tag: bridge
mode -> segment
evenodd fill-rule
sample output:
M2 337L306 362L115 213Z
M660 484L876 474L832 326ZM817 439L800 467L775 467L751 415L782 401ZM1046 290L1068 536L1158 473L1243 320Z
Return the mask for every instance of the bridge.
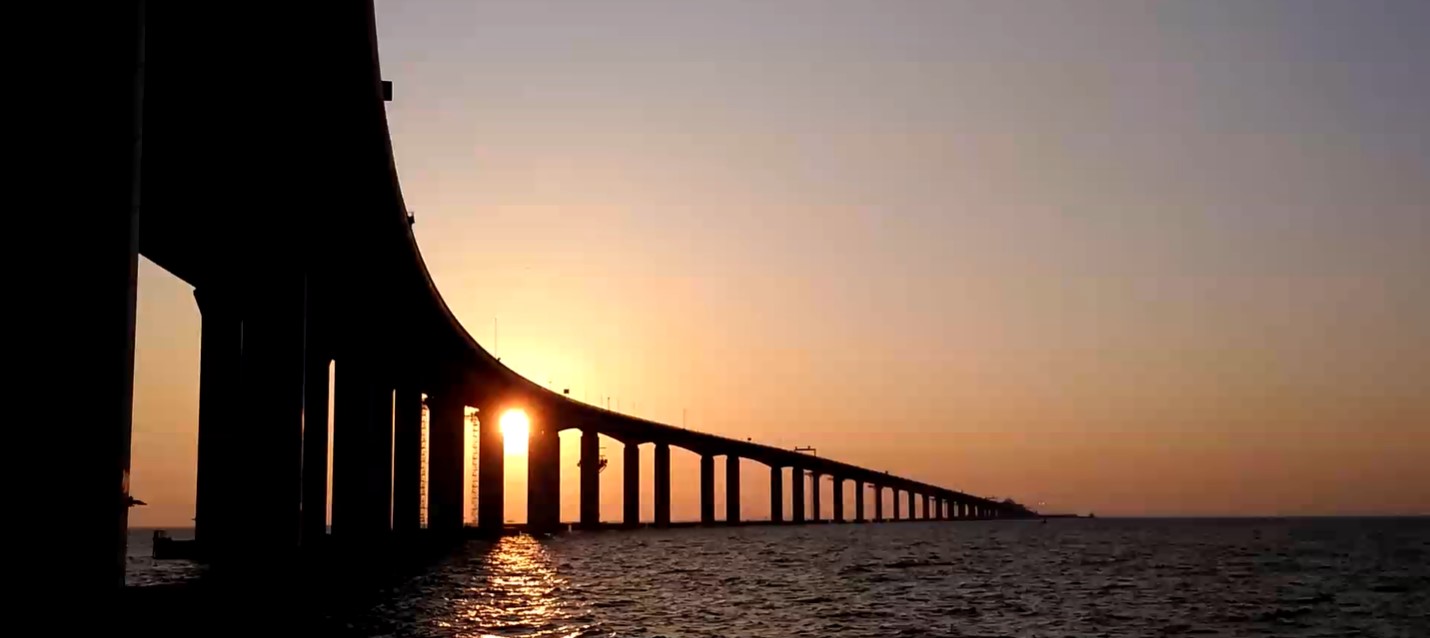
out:
M202 317L196 535L207 556L236 563L293 555L319 543L360 547L401 537L420 527L421 427L425 403L429 433L426 536L463 533L463 438L466 413L473 409L479 422L477 530L497 534L503 526L504 448L497 416L513 408L530 415L528 527L539 532L559 529L559 431L580 430L580 526L599 527L599 435L624 444L624 524L640 525L639 445L654 447L654 526L670 526L671 447L689 450L700 458L700 523L739 524L741 459L769 467L772 523L876 522L920 517L943 520L1030 516L1024 508L838 460L676 427L578 402L521 377L480 346L453 315L426 269L401 192L384 110L395 90L381 80L372 3L286 6L280 11L238 4L107 2L107 27L90 33L112 44L111 54L77 67L75 80L88 88L90 119L78 124L92 158L76 169L75 181L96 222L75 240L86 259L73 279L89 310L89 331L73 337L94 364L89 384L104 410L79 448L77 500L83 509L87 569L97 587L112 586L122 577L128 470L136 259L141 254L192 286ZM717 521L715 467L725 463L724 521ZM822 476L833 480L832 512L823 511L818 486ZM332 451L331 530L326 521L329 446ZM333 440L328 441L329 374L333 385ZM793 503L790 521L782 515L786 489ZM846 488L855 496L853 512L844 512ZM885 512L883 494L893 492L894 509ZM806 504L805 477L816 483ZM483 250L485 238L473 237L473 250Z

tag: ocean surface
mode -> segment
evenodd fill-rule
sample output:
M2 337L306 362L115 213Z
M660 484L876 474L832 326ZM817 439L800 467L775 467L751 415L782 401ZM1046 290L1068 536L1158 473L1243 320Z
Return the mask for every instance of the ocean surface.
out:
M359 635L432 636L1174 636L1339 636L1430 637L1430 519L1134 520L1124 519L926 523L575 533L544 539L513 535L494 543L473 541L426 572L386 591L371 608L332 620L335 632ZM148 537L131 548L130 583L158 583L194 577L198 572L186 563L154 562L139 556Z

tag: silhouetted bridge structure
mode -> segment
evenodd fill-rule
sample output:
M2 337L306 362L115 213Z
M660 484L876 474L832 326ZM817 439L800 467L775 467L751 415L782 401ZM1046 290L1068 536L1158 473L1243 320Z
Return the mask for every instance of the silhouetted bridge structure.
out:
M772 522L907 520L920 503L924 519L977 519L1030 515L1018 507L844 462L675 427L577 402L521 377L477 344L449 310L422 261L400 189L384 110L391 89L380 78L371 3L287 5L280 10L238 4L160 3L107 2L115 55L95 62L76 81L93 83L95 120L81 123L94 145L93 161L75 170L98 221L75 242L92 259L76 293L86 297L94 333L75 336L92 360L99 434L84 440L79 478L96 583L114 583L122 572L132 384L135 260L140 253L194 287L202 317L196 534L205 553L216 560L274 559L318 542L368 544L419 528L420 435L425 396L430 431L427 515L429 534L463 530L463 443L466 408L475 408L480 423L477 528L494 532L503 526L504 447L496 416L516 407L530 415L528 525L537 531L559 527L559 431L580 430L580 525L598 526L598 434L624 443L624 522L639 524L639 445L654 446L654 525L671 525L671 447L687 449L700 457L701 523L740 523L740 458L764 464L771 471ZM715 467L725 462L725 521L716 521ZM819 500L819 477L832 477L834 498L828 516ZM331 539L326 528L329 443L332 447ZM334 440L328 441L330 362ZM792 518L783 521L784 490L792 494ZM806 473L816 481L811 503L804 502ZM845 489L853 490L855 509L844 512ZM884 512L882 494L893 491L895 508ZM472 237L473 251L491 246L487 238Z

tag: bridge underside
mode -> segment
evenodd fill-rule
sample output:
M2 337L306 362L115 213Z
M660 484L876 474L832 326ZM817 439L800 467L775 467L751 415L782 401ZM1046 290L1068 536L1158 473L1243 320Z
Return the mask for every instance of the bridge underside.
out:
M532 417L528 520L534 530L559 528L559 429L581 430L581 525L599 527L596 436L607 435L625 444L624 525L639 525L639 444L655 446L655 525L670 525L670 446L701 456L701 523L715 524L714 458L726 459L726 523L740 523L739 459L751 459L772 469L772 521L782 521L782 468L792 468L793 521L820 520L822 513L804 511L802 482L807 473L835 480L834 521L844 521L843 486L852 481L856 502L852 521L884 520L882 493L891 489L940 503L939 518L991 518L1029 514L996 502L836 461L646 421L570 400L523 379L483 350L459 324L433 285L416 245L396 175L386 121L371 3L286 5L279 21L263 6L199 3L106 2L115 55L86 67L79 77L96 87L89 162L78 176L96 213L82 249L92 257L78 276L94 328L75 340L99 367L91 382L105 411L86 443L82 498L87 509L86 590L101 591L122 582L133 358L135 260L140 253L193 286L203 321L196 528L209 558L238 569L282 561L309 545L338 543L362 547L419 528L422 413L428 415L428 531L455 534L462 530L462 452L467 408L475 408L479 427L478 527L496 534L503 527L503 448L496 416L513 407ZM333 454L331 532L325 526L328 446ZM333 374L333 441L328 441L326 425L330 366ZM874 514L864 509L865 485L873 489Z

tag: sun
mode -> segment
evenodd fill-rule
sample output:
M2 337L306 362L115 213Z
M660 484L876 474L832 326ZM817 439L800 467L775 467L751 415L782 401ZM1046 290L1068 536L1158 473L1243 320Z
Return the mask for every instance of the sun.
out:
M527 454L530 424L527 414L522 409L510 409L502 414L499 421L504 443L504 451L506 455L523 455Z

